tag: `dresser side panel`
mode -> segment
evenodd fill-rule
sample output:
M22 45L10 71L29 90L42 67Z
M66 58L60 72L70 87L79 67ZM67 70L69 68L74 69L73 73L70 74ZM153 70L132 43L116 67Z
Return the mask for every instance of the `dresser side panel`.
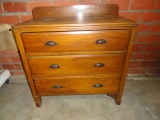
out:
M128 72L128 68L130 60L132 53L132 47L134 42L134 38L136 33L136 27L134 27L131 31L130 42L129 40L128 50L126 54L125 61L124 59L125 64L124 65L123 72L119 86L119 92L117 97L117 101L118 99L120 102L123 92L125 83L127 74Z
M16 40L17 45L20 52L20 56L25 70L26 75L30 88L35 102L38 108L39 107L41 106L41 100L40 96L37 95L37 92L35 87L34 82L32 79L30 70L27 59L26 59L24 47L21 39L20 32L19 30L14 30L13 32L15 40Z

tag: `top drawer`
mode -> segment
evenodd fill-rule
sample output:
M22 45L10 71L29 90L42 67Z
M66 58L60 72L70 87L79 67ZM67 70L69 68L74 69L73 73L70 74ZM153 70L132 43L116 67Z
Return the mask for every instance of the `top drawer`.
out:
M64 32L54 32L34 33L21 33L22 38L26 53L27 52L37 52L35 53L42 52L61 52L66 51L64 52L71 51L83 51L106 50L111 51L124 50L127 48L129 39L130 31L128 30L108 30L104 31L84 31Z

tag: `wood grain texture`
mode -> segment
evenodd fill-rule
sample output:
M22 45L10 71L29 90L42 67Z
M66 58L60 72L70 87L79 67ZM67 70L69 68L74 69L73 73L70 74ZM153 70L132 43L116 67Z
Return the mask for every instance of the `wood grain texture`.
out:
M72 55L54 56L42 56L32 57L28 57L28 60L32 76L72 76L83 75L102 74L122 74L123 66L124 55L116 54L111 54L105 55L98 54L100 55ZM97 63L101 63L105 65L102 67L95 67L96 62ZM59 66L59 68L50 68L51 64L52 65L55 64Z
M33 10L33 17L34 19L24 22L12 27L12 29L20 29L23 31L28 31L29 28L31 28L29 32L34 31L41 31L45 30L48 31L48 29L52 31L55 30L55 31L70 30L86 30L91 29L89 30L102 29L109 29L114 27L115 29L120 28L127 27L131 29L131 26L136 26L138 25L134 22L130 20L124 18L120 16L118 16L119 8L117 5L109 5L104 4L106 5L85 5L65 6L60 6L56 7L51 6L47 7L38 7L34 9ZM38 28L41 27L41 29Z
M28 64L27 59L25 55L25 52L23 44L21 39L20 32L19 30L14 30L13 32L15 40L16 38L16 43L18 46L19 51L20 49L20 56L22 60L25 71L27 76L26 76L31 90L32 94L33 97L37 107L40 107L41 105L41 96L39 96L38 97L37 92L35 88L35 85L32 79L30 69Z
M47 18L34 19L24 22L12 27L12 29L19 29L24 32L26 31L28 32L32 32L37 31L35 32L46 31L62 31L79 30L94 30L111 29L132 29L132 26L136 26L138 25L134 22L130 20L124 18L120 16L115 16L117 17L111 16L100 16L96 17L97 16L93 17L89 17L81 19L75 18L63 18L59 19ZM29 29L30 31L27 30ZM40 28L42 29L39 29Z
M39 18L62 18L75 17L79 18L83 17L87 17L107 15L118 15L119 9L120 8L116 5L110 4L106 5L81 5L67 6L63 7L65 6L61 6L55 7L57 6L52 7L54 6L41 7L37 7L33 9L32 14L34 19Z
M33 20L27 21L12 27L13 32L15 36L22 60L26 73L32 93L34 99L37 106L40 107L41 103L41 96L48 95L89 94L108 94L115 99L116 103L120 105L124 87L125 81L133 43L135 34L135 28L137 23L119 16L118 15L118 7L115 5L86 5L82 6L74 6L52 7L38 7L33 10ZM96 44L98 39L100 44Z
M122 96L123 92L126 79L127 74L128 72L128 68L130 60L132 53L131 55L132 50L133 42L134 44L134 39L136 32L136 28L134 27L131 32L130 40L129 43L130 41L128 48L125 59L125 62L123 70L123 74L120 82L119 93L117 95L117 101L121 101Z
M112 76L79 76L73 77L48 77L34 78L36 87L37 90L39 95L58 95L75 94L98 94L113 93L117 93L118 91L118 87L120 79L120 76L116 76L112 75ZM95 87L95 84L100 84L103 85L99 87ZM59 85L62 87L60 88L54 88L55 85ZM48 94L43 94L46 93Z
M54 52L81 51L93 51L106 50L111 51L122 50L126 50L128 45L128 40L130 35L130 31L128 30L107 30L109 31L103 30L105 31L85 31L65 32L54 32L34 33L23 33L21 34L25 48L25 51L30 53L35 52L33 53L48 52ZM48 41L56 43L56 45L51 46L47 46L46 44ZM103 44L100 44L96 43L99 39L99 41L103 39L107 42ZM36 50L35 48L36 46Z
M25 53L26 56L48 56L63 55L83 55L81 54L85 55L90 54L90 55L93 54L126 54L127 50L123 50L111 51L106 51L103 50L99 51L75 51L69 52L71 51L65 52L46 52L36 53L38 52L32 53Z

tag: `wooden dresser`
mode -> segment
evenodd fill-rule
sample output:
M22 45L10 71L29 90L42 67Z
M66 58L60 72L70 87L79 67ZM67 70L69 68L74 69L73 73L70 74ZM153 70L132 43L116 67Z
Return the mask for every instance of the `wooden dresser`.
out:
M125 82L129 62L131 54L132 46L134 40L136 23L130 20L124 18L118 15L119 11L119 7L116 5L109 4L107 5L80 5L56 7L51 6L49 7L40 7L34 8L32 12L33 18L32 20L13 26L12 29L17 44L28 81L33 97L37 107L41 107L41 96L56 95L90 94L106 94L114 98L117 104L120 104Z

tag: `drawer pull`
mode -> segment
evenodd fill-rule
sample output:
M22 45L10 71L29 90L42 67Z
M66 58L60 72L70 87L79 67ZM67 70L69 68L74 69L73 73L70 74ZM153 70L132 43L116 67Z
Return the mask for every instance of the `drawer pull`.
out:
M94 86L92 87L99 88L104 86L101 84L94 84Z
M58 89L62 88L64 86L58 85L54 85L53 88Z
M99 44L106 44L106 40L102 39L99 39L94 43Z
M56 64L52 64L49 68L56 69L56 68L60 68L60 66Z
M49 41L44 44L47 46L53 46L58 45L56 42L52 41Z
M93 66L96 67L103 67L106 66L102 63L97 63Z

